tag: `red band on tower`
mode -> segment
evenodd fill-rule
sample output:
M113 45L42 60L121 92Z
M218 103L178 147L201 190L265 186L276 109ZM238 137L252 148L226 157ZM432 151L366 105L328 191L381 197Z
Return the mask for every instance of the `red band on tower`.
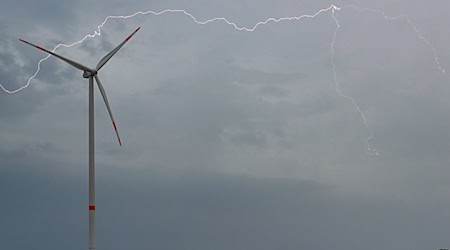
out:
M90 207L89 205L89 210L91 211L95 211L96 209L96 207L91 205Z

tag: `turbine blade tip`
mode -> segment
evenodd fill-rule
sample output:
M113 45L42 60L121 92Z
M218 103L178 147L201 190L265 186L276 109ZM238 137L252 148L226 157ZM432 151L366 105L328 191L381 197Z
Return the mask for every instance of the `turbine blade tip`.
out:
M125 41L127 41L128 42L133 36L136 32L140 30L141 27L138 27L132 34L127 37Z
M20 41L27 44L31 45L28 41L21 39L18 40Z

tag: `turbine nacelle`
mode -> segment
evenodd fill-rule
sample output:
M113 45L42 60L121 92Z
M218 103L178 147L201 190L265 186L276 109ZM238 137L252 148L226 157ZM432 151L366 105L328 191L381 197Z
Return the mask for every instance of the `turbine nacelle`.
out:
M93 77L97 75L98 71L96 70L88 71L86 69L83 73L83 78L88 78Z

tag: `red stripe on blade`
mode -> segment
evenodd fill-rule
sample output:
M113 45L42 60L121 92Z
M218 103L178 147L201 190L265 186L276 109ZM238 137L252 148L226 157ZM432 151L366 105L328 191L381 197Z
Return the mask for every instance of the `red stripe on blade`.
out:
M96 210L96 207L91 205L90 207L89 205L89 210L92 211Z
M140 27L138 28L130 35L126 38L127 43L135 33L140 30Z

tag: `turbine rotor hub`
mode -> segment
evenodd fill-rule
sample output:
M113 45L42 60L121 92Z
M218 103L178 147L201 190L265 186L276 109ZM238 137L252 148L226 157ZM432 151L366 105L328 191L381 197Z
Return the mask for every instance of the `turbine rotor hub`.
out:
M97 75L97 71L96 70L94 71L89 71L85 70L83 73L83 78L87 78L92 77L96 75Z

